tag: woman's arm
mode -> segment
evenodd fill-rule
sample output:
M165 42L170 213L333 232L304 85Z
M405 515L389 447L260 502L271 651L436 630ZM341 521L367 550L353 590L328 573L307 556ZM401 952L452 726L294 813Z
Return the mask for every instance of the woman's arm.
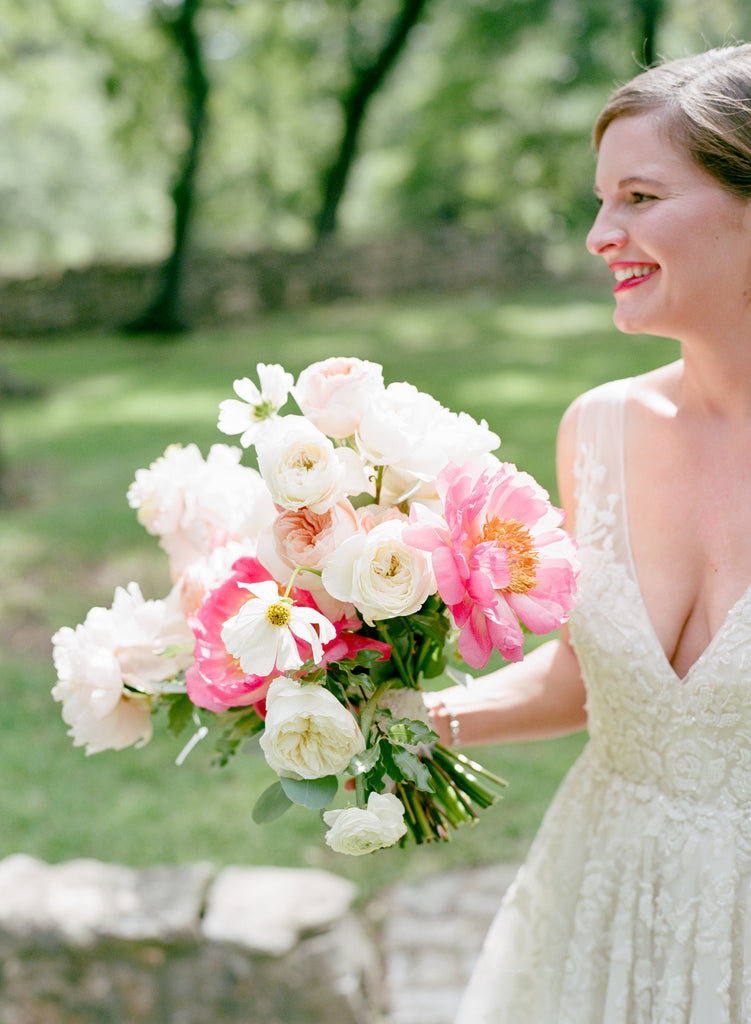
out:
M518 663L511 664L471 682L467 687L459 686L426 695L435 729L445 744L471 745L548 738L576 731L586 726L585 691L577 658L568 641L568 630L564 625L559 637L543 644ZM566 527L573 530L574 502L574 462L578 408L575 402L563 417L558 435L557 470L561 502L567 513Z

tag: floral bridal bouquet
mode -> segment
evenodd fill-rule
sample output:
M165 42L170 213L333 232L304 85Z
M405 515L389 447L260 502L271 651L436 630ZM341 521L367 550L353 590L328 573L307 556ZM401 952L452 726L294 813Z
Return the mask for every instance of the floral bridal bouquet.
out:
M444 840L496 800L504 783L462 754L441 744L431 728L422 688L468 677L458 667L484 668L494 648L507 660L521 660L525 629L546 634L564 622L574 602L577 568L573 542L561 528L563 516L532 477L490 454L501 443L485 424L452 412L408 383L384 383L381 366L357 358L333 358L308 366L296 380L279 365L257 365L258 384L246 377L234 383L236 397L220 403L218 429L255 448L258 469L241 465L242 448L216 443L204 460L196 445L172 446L147 469L138 470L128 493L128 502L168 556L173 585L164 599L145 600L137 583L116 590L111 608L93 608L77 628L62 627L52 638L58 681L53 690L74 743L93 753L148 742L156 710L164 709L171 732L193 728L177 763L212 729L221 764L238 748L257 742L276 778L254 806L254 821L272 821L294 802L322 812L329 847L355 855L406 841ZM300 412L282 414L291 393Z

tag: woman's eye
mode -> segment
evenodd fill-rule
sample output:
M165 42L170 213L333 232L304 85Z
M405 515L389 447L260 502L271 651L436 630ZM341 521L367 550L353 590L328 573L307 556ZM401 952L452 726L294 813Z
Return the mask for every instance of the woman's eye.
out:
M631 192L631 199L634 204L637 204L656 199L654 195L637 192Z

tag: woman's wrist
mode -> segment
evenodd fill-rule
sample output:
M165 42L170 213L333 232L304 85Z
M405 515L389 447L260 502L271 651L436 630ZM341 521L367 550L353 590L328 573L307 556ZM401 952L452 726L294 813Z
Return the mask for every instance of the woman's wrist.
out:
M454 748L459 747L461 742L460 733L460 721L455 711L451 709L439 698L426 702L429 710L434 730L446 747Z

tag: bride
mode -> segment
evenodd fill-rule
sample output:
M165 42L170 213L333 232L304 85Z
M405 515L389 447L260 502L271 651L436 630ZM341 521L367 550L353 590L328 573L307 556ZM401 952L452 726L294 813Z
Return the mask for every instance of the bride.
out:
M580 548L579 602L567 629L524 659L465 687L440 692L431 712L441 739L469 745L552 736L588 726L590 741L565 781L493 925L459 1011L457 1024L737 1024L751 1020L751 158L751 45L737 45L652 67L615 92L596 122L598 214L586 241L590 252L606 261L614 276L615 324L623 334L647 333L678 340L680 359L639 377L603 384L576 400L561 421L558 450L559 491Z

